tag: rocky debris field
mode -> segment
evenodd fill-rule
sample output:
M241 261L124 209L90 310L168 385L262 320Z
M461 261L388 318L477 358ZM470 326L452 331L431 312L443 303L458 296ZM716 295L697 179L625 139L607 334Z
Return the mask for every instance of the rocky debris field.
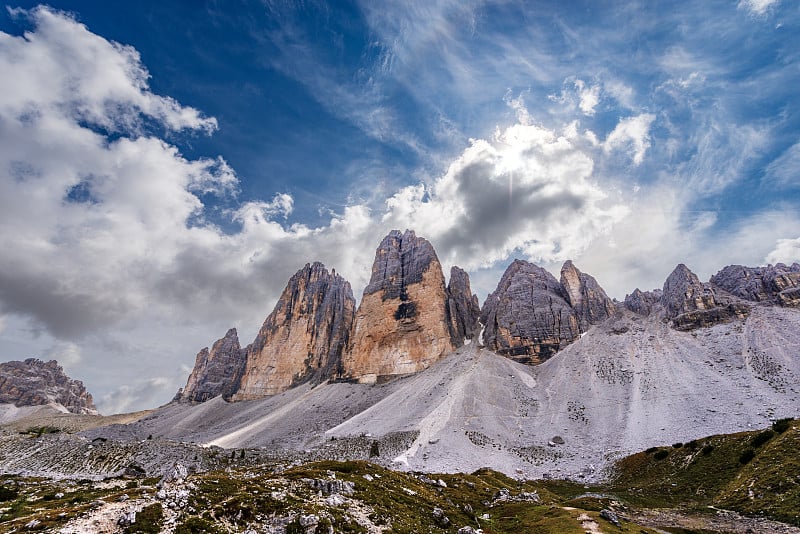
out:
M800 442L800 423L784 419L761 431L708 437L685 444L662 445L626 458L617 465L611 479L601 485L573 481L515 479L485 468L471 473L437 474L395 471L364 461L306 463L266 462L246 464L253 451L238 452L213 470L194 472L195 467L175 462L158 478L135 472L101 481L0 476L0 524L3 532L118 533L153 532L265 533L412 532L475 534L534 532L539 533L622 533L651 534L671 532L800 534L800 461L795 453Z

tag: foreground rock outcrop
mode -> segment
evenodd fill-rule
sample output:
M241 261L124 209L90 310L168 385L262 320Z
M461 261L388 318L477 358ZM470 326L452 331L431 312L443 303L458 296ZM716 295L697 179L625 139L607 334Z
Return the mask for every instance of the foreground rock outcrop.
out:
M334 271L330 272L319 262L307 264L290 279L271 314L266 319L255 340L246 350L246 364L233 400L248 400L276 394L302 382L311 381L320 382L341 372L342 354L348 342L354 319L355 300L349 283Z
M86 390L82 382L68 377L55 359L48 362L33 358L22 361L11 361L0 364L0 403L7 403L19 406L59 405L70 412L78 414L98 414L97 410L93 402L92 396Z
M383 239L376 252L370 281L365 290L356 315L351 347L343 359L343 378L366 382L374 382L388 377L418 372L454 349L448 316L448 296L440 263L431 244L410 230L401 233L395 230Z
M193 402L203 402L219 395L228 399L235 393L245 367L246 359L246 353L240 346L236 328L231 328L224 337L215 342L209 352L208 347L204 348L197 354L195 364L185 387L179 391L174 400Z

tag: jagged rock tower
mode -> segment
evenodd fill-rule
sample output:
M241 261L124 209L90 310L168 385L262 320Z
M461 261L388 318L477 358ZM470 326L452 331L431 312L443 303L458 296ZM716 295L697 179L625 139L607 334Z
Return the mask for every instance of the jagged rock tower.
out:
M440 263L430 243L409 230L404 233L395 230L384 238L377 249L370 281L364 292L356 317L351 347L343 360L343 378L369 383L394 376L414 373L425 368L455 348L448 315L448 296Z
M484 325L484 343L488 348L517 361L528 363L540 363L553 355L561 348L574 340L591 326L608 318L615 310L613 303L592 276L582 273L569 261L564 264L561 273L561 282L543 268L522 260L515 260L506 270L495 291L488 296L481 313L481 321Z
M247 349L246 365L233 400L248 400L276 394L305 381L321 381L341 372L341 355L348 342L353 323L355 303L350 284L334 271L330 272L319 262L307 264L290 279L273 311L266 319L255 340Z
M209 352L208 347L204 348L197 354L195 364L184 388L178 392L174 400L192 402L203 402L219 395L227 400L234 393L245 367L246 353L240 346L236 328L230 328L224 337L215 342Z
M12 361L0 363L0 403L9 403L18 406L60 405L70 412L78 414L97 414L92 395L88 393L80 380L73 380L65 374L63 369L56 360L45 362L35 358L29 358L23 361Z

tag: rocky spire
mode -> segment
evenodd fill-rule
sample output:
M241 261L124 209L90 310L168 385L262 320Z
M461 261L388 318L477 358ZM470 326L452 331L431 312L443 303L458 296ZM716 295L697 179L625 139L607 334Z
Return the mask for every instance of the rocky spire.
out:
M431 244L408 229L402 233L394 229L382 241L376 251L370 282L366 288L356 315L351 347L344 359L342 377L369 383L388 377L412 373L422 370L454 348L451 337L447 312L448 298L440 263Z
M348 342L354 318L355 300L349 283L333 271L329 273L322 263L317 263L307 264L291 278L272 312L266 319L255 340L247 349L247 361L234 400L248 400L276 394L305 381L319 382L340 373L342 353Z
M45 362L35 358L30 358L23 361L12 361L0 363L0 403L9 403L18 406L59 405L70 412L78 414L97 414L92 397L86 390L82 382L68 377L56 360Z
M587 331L591 325L597 324L605 320L614 313L615 307L612 301L592 276L582 272L575 267L571 260L567 260L562 267L560 275L560 283L566 295L566 300L571 306L578 318L581 333Z
M448 301L448 316L451 335L454 345L459 346L463 343L464 339L472 339L477 333L480 316L480 307L477 295L471 293L469 275L459 267L453 266L450 273L450 278L447 289Z
M184 388L178 392L174 400L192 402L203 402L220 395L227 399L234 393L245 367L245 352L240 346L236 328L230 328L224 337L215 342L209 352L208 347L204 348L197 354L195 364Z
M515 260L505 271L496 289L487 299L482 310L481 321L484 325L484 343L488 348L513 359L527 363L540 363L553 355L563 346L577 338L581 332L579 317L568 302L566 292L552 274L542 268L522 260Z

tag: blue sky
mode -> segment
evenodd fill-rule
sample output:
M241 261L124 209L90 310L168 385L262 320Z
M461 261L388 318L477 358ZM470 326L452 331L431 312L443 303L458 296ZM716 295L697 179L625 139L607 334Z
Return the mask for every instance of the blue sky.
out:
M0 246L0 359L58 358L72 375L84 379L104 412L151 407L167 401L184 382L196 352L236 326L245 345L252 339L289 277L306 262L320 260L350 280L358 297L366 284L375 247L390 229L412 228L432 241L446 270L455 263L467 269L482 300L514 257L529 259L557 273L563 260L572 259L618 299L635 288L657 288L679 261L705 279L725 265L800 261L800 5L782 0L695 2L474 2L464 1L308 2L254 0L239 2L65 2L5 4L0 20Z

